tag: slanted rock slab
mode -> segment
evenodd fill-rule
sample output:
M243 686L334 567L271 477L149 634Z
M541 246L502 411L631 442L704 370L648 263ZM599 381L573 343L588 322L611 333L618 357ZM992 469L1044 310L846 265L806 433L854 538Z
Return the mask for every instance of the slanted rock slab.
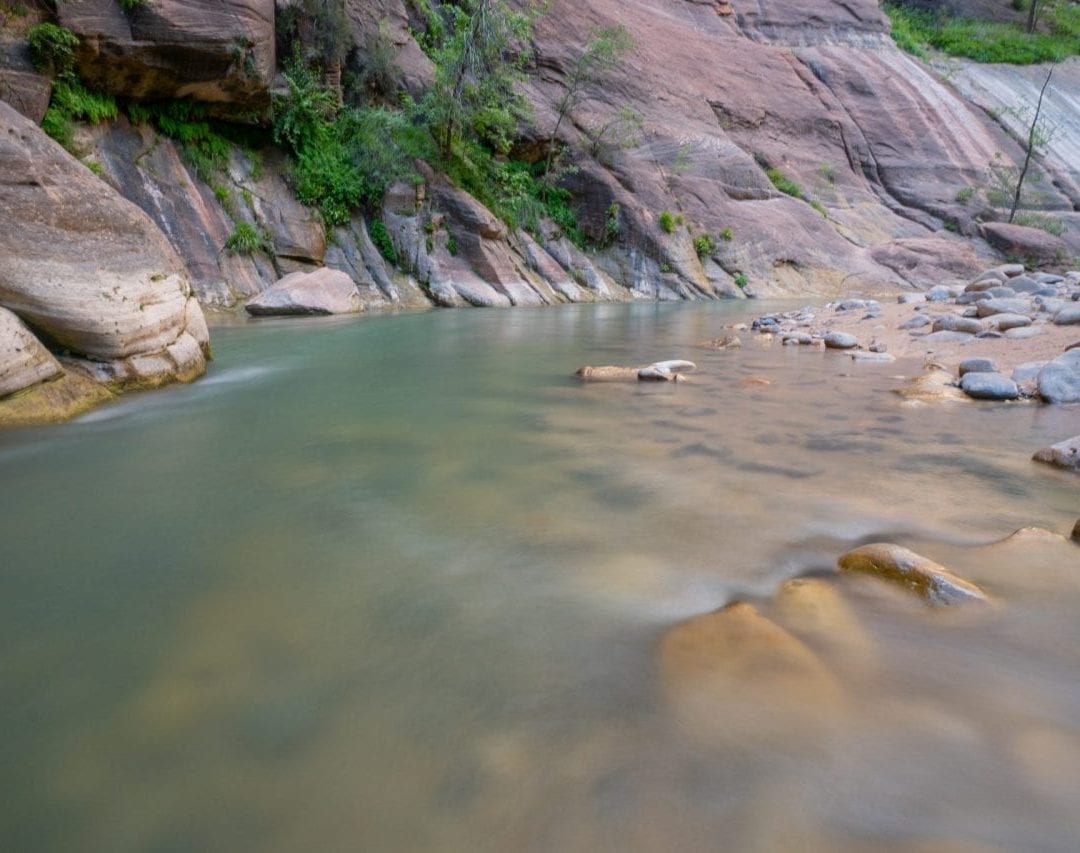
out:
M352 279L341 271L324 268L311 273L298 272L289 274L248 302L245 306L247 312L255 316L278 316L323 315L357 313L361 308L359 293Z
M977 586L953 574L941 565L906 548L890 543L874 543L857 548L842 555L837 562L840 572L866 574L897 585L908 590L932 605L939 606L955 605L975 601L988 602L986 594Z
M1080 434L1048 447L1040 449L1034 454L1033 459L1042 462L1067 470L1080 472Z
M62 371L60 364L14 314L0 307L0 398L60 375Z

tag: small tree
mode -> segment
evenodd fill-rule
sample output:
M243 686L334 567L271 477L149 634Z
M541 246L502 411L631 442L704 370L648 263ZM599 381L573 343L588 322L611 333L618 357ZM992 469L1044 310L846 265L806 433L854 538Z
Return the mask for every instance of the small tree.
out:
M618 25L593 30L589 39L582 51L573 62L566 76L564 92L556 106L556 121L549 138L547 155L543 177L546 182L550 181L556 160L556 146L558 134L563 122L581 102L587 89L620 65L626 53L633 49L634 41L624 26Z
M435 79L422 104L422 112L444 163L451 158L455 144L464 137L484 142L501 151L507 150L520 118L527 114L528 104L518 89L527 55L523 47L531 32L532 15L512 10L506 0L464 0L460 5L443 7L449 17L441 42L429 52L435 65Z
M1040 143L1046 143L1046 138L1039 128L1040 115L1046 91L1057 65L1051 65L1040 91L1036 107L1027 135L1025 147L1025 157L1017 179L1010 210L1008 221L1012 224L1019 206L1024 182L1029 170L1032 157ZM1032 0L1032 7L1035 7L1035 0Z

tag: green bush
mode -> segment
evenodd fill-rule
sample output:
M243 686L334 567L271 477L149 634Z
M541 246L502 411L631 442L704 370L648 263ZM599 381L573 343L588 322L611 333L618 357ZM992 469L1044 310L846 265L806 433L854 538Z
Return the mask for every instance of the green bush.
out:
M712 256L716 250L716 241L711 235L705 234L701 234L694 238L693 243L695 251L699 258L704 258Z
M660 226L665 233L672 234L676 231L676 229L684 223L684 217L680 214L674 214L667 210L663 210L659 216L659 222Z
M386 225L381 219L373 218L368 223L368 231L372 241L384 259L392 265L398 265L398 256ZM456 255L456 241L450 253Z
M803 199L803 191L799 184L787 177L783 172L776 168L770 168L765 171L767 176L776 189L781 192L796 198Z
M975 188L968 186L966 186L957 191L955 198L956 203L966 204L975 196Z
M59 77L73 75L75 51L79 44L79 37L70 30L52 23L40 23L29 28L27 35L33 65L36 70L43 72L53 71Z
M177 142L184 157L193 167L199 178L209 184L215 174L226 166L233 147L229 139L222 135L221 126L208 118L206 105L188 100L173 100L150 105L131 103L126 106L126 111L133 124L152 124L161 133Z
M226 240L224 248L231 255L250 255L256 252L261 251L271 254L273 250L272 244L268 236L265 232L246 222L240 222Z
M737 272L734 276L734 281L737 286L741 289L745 289L748 284L748 280L746 275L742 272Z
M732 228L726 227L720 231L720 237L725 241L731 242L734 238L734 234Z

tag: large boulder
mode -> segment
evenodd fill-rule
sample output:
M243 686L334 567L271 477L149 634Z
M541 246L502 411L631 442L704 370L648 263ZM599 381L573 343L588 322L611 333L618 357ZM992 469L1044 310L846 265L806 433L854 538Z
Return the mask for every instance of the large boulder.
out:
M140 209L120 196L10 106L0 102L0 258L0 304L15 314L53 349L64 353L94 378L117 385L154 385L178 379L188 380L204 372L210 339L201 310L191 295L187 270L163 234Z
M1001 222L989 222L982 225L983 236L993 246L1008 257L1022 258L1027 263L1033 266L1063 262L1070 255L1068 246L1062 239L1037 228Z
M1080 472L1080 435L1078 435L1037 451L1033 456L1034 460L1046 463L1067 470Z
M0 398L24 389L43 381L57 377L63 372L56 359L34 336L16 316L4 308L0 308Z
M297 272L289 274L248 302L245 307L248 313L257 316L279 315L283 316L340 314L355 313L361 310L360 295L353 281L344 272L326 268L309 273Z
M79 35L78 72L89 85L133 99L188 98L215 103L226 103L246 108L259 108L269 104L269 92L275 69L274 0L151 0L127 8L116 0L67 0L56 5L60 23Z

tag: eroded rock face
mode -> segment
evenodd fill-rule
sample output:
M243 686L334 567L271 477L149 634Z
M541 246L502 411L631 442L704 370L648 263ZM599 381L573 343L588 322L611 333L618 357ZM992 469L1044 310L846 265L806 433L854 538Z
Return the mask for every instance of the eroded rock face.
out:
M360 296L353 282L345 273L335 270L324 268L310 273L297 272L289 274L248 302L245 307L248 313L257 316L274 316L321 315L355 313L361 310Z
M0 102L0 258L0 304L18 316L39 337L71 357L70 365L101 381L117 384L147 386L178 379L187 380L203 373L210 342L200 307L191 297L187 270L158 227L138 208L121 197L11 107Z
M908 590L933 605L951 605L975 601L987 602L987 597L977 586L953 574L942 566L910 550L891 543L876 543L857 548L842 555L837 562L841 572L865 574L897 585Z
M27 43L21 39L8 39L0 32L0 100L6 101L22 114L36 122L40 122L48 107L52 86L51 80L46 76L37 72L33 67Z
M127 9L115 0L67 0L57 4L59 22L79 35L78 71L90 85L130 98L189 98L214 103L226 103L247 108L259 108L269 104L269 91L275 70L274 0L152 0Z

